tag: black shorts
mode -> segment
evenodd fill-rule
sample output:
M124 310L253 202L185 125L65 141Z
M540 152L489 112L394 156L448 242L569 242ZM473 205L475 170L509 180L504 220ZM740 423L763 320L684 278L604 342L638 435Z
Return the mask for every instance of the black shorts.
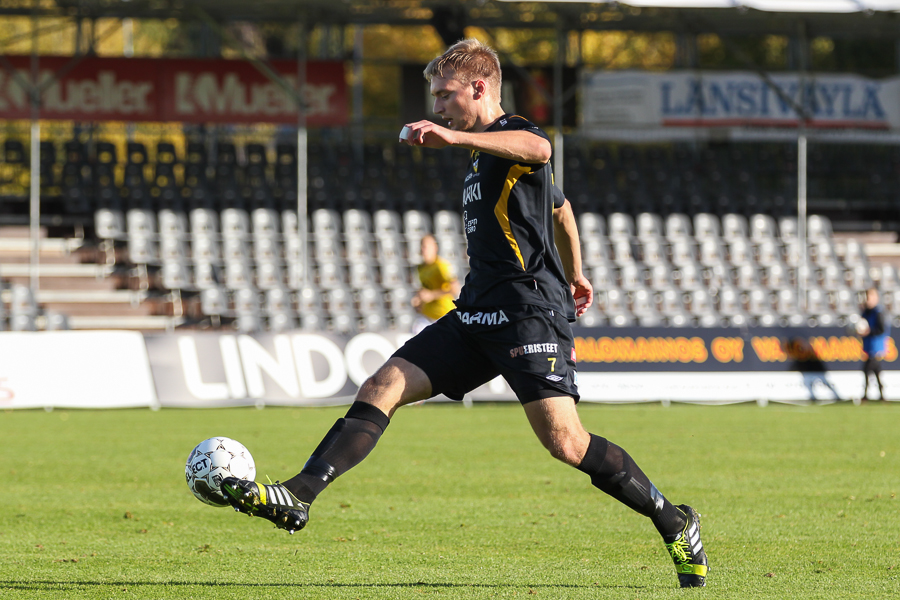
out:
M525 305L499 308L457 308L423 330L393 354L423 369L431 382L433 395L443 394L452 399L461 400L465 394L502 374L521 403L552 397L567 396L579 401L573 335L565 314L541 307Z
M879 355L868 355L865 361L863 369L865 374L871 373L875 373L879 374L882 372L882 368L881 359Z

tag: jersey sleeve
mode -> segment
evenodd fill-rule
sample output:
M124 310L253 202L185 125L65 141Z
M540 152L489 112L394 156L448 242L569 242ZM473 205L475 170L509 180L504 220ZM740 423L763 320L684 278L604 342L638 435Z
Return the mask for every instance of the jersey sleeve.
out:
M457 279L449 263L441 259L439 259L437 263L441 280L440 289L444 291L450 291L450 284Z
M566 199L564 193L557 186L553 185L552 190L553 208L556 209L561 208L565 203Z
M508 131L521 130L527 131L545 139L550 142L549 136L546 133L533 123L523 117L516 115L508 115L501 118L500 122L502 130Z

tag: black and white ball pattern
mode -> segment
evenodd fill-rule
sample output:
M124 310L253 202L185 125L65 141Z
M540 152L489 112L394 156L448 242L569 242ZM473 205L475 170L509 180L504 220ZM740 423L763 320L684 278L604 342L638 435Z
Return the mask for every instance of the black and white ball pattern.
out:
M188 458L185 468L186 481L192 493L201 501L210 505L222 507L229 505L220 491L221 482L225 477L232 476L242 479L254 480L256 474L255 463L250 453L240 442L226 437L214 437L203 441L194 448Z

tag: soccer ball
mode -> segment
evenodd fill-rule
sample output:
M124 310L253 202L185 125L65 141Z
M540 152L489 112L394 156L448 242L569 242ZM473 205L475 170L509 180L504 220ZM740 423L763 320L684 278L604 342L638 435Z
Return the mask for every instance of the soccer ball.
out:
M241 443L226 437L214 437L203 441L190 452L185 468L185 475L188 486L195 497L207 504L220 507L229 505L220 491L220 484L225 477L232 476L241 479L254 479L256 474L255 463L250 453Z
M857 335L862 336L867 336L870 330L867 320L863 319L859 319L855 324L855 328Z

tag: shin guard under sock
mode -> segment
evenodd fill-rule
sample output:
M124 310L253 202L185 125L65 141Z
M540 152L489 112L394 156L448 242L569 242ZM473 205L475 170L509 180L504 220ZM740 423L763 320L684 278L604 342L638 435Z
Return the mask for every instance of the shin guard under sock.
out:
M668 501L656 488L625 450L604 438L591 434L591 441L582 462L577 468L589 475L594 486L641 514L650 518L661 535L668 540L682 531L686 523L683 513Z
M379 409L371 405L357 401L350 408L344 418L338 420L316 448L299 474L282 484L300 500L309 504L337 477L361 462L372 450L391 420Z

